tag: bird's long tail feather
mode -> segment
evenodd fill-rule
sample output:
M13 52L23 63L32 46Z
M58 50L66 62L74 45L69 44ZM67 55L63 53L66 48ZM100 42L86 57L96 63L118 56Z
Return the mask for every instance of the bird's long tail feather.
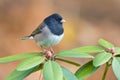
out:
M26 36L24 37L18 39L21 40L33 39L33 36Z

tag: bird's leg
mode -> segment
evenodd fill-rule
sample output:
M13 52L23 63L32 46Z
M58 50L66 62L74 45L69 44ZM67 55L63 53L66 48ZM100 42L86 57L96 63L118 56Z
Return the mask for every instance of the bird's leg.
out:
M50 47L50 49L51 53L55 54L54 51L52 47Z
M50 47L50 50L52 54L52 60L55 60L55 53L52 47Z
M43 46L40 46L43 53L46 53L47 50L44 49Z

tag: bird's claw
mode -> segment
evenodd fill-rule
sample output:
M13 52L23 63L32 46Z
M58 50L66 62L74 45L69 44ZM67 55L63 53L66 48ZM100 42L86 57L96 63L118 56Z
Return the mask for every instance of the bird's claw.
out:
M44 51L46 59L49 60L55 60L55 55L52 51L46 50Z

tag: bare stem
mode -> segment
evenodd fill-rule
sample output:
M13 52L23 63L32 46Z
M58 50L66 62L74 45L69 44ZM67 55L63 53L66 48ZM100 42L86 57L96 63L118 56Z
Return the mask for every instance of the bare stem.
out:
M106 65L103 76L102 75L102 80L105 80L108 70L110 66L108 62L107 61Z
M40 71L39 80L42 80L42 70Z

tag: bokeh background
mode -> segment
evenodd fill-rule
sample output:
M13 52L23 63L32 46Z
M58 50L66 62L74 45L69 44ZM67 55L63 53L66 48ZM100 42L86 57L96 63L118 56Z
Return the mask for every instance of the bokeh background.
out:
M44 18L53 13L59 13L64 17L67 22L64 25L65 31L65 35L63 39L60 44L54 47L54 50L57 52L62 50L71 49L77 47L89 45L97 45L97 41L99 38L103 38L113 43L117 46L120 46L120 36L119 38L120 30L120 1L118 0L0 0L0 57L8 56L9 55L22 53L27 52L40 51L40 47L37 46L34 41L30 40L24 41L17 40L21 37L29 34L41 23ZM4 64L0 64L0 80L4 80L7 75L12 71L14 70L19 61L16 62L15 62ZM105 65L102 68L93 75L86 80L101 80L101 79ZM24 79L27 80L38 80L39 74L39 72L37 72ZM110 69L106 80L117 80L114 75L114 74ZM89 60L86 59L70 59L82 64L83 64ZM72 66L68 68L70 69L74 72L77 68L78 67ZM67 67L69 65L67 64L63 63L61 64Z

